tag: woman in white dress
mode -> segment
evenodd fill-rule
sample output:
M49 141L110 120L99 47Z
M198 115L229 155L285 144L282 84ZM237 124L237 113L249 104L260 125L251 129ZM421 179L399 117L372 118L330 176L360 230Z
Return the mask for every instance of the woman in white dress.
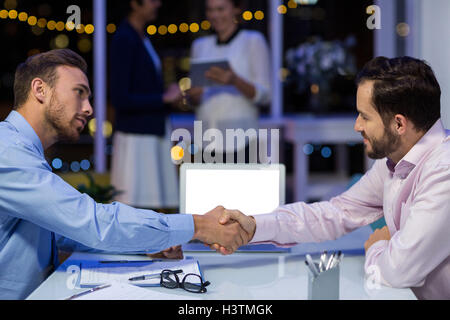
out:
M191 50L191 57L192 61L205 59L218 60L228 60L231 69L225 70L214 66L206 72L206 77L218 84L217 86L199 88L195 87L188 91L188 96L193 104L199 104L196 114L197 119L202 121L203 131L211 128L220 129L225 140L226 134L225 129L258 129L258 105L269 105L271 98L270 69L270 58L268 45L264 37L260 32L242 29L238 22L241 12L240 1L234 0L206 0L206 18L210 22L215 33L195 40ZM216 153L223 153L225 158L225 153L233 153L236 161L236 153L245 148L242 144L232 148L227 148L225 141L222 149L216 144Z

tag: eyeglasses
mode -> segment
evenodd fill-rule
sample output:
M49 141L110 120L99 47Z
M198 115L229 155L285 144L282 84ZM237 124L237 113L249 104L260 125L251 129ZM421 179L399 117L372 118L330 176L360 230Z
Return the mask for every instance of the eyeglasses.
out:
M161 278L160 282L161 286L167 288L172 289L181 288L189 292L194 293L203 293L207 292L206 287L211 284L209 281L203 282L202 276L195 274L190 273L184 276L182 281L180 282L179 278L177 274L182 273L182 270L163 270L161 273Z

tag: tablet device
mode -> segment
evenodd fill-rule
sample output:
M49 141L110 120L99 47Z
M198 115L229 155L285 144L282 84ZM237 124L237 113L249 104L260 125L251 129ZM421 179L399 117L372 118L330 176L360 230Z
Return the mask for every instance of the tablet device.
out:
M230 69L229 61L225 60L191 60L190 76L192 87L204 87L223 86L216 82L210 80L205 77L205 73L212 67L218 67L224 69Z

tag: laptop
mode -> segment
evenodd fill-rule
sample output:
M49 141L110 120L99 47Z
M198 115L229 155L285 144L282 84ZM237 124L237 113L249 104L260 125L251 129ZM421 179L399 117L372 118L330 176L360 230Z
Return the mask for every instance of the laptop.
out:
M237 209L247 215L256 215L270 213L279 206L285 204L285 166L281 164L190 164L184 163L180 169L180 212L191 214L204 214L221 205L228 209ZM276 247L271 244L262 244L260 245L249 245L241 247L238 251L275 252L286 252L290 249ZM192 241L182 247L184 251L211 251L208 247L197 241Z

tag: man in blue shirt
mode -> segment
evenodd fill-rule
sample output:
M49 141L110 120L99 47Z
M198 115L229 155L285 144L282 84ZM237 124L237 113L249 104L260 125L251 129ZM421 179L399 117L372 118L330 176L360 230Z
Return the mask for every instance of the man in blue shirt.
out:
M248 240L248 234L236 223L224 226L217 222L224 208L219 207L204 215L164 215L152 211L136 209L117 202L108 205L97 203L86 194L81 194L53 173L44 156L44 151L58 141L77 141L93 111L89 101L90 93L86 62L77 54L67 49L51 51L33 56L17 68L14 87L15 98L14 109L4 122L0 122L0 299L24 299L50 274L57 262L56 237L66 237L76 246L121 253L140 253L155 252L196 239L208 244L219 243L234 250Z

